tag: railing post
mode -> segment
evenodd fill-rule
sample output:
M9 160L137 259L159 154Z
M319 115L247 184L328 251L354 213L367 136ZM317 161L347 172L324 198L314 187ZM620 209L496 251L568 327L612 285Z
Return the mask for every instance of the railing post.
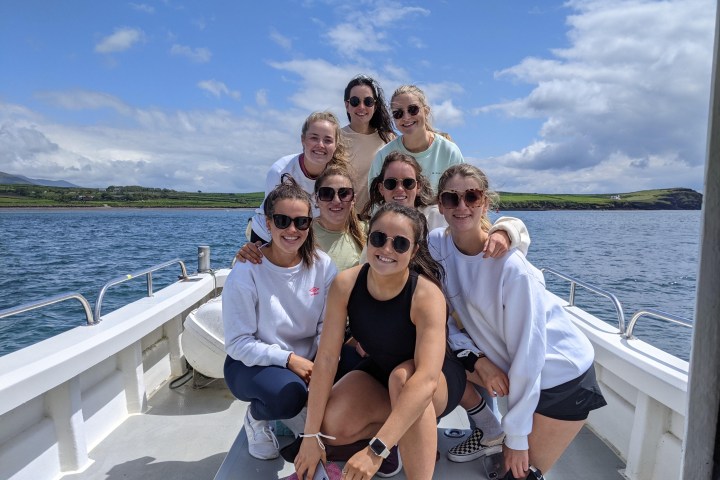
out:
M152 298L153 294L153 286L152 271L151 271L147 273L147 296Z
M210 256L210 246L198 246L198 273L205 273L211 271Z

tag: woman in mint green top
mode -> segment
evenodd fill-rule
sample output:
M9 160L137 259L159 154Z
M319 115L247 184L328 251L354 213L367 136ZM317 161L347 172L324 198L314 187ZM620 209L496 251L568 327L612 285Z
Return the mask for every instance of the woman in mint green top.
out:
M437 183L442 173L449 167L456 164L464 163L464 159L460 150L454 143L438 132L434 130L430 122L430 110L424 92L415 85L403 85L393 92L390 104L392 114L396 128L402 135L393 140L378 151L369 172L368 179L368 186L379 173L385 158L390 152L397 151L415 158L422 168L423 173L429 180L434 192L437 188Z

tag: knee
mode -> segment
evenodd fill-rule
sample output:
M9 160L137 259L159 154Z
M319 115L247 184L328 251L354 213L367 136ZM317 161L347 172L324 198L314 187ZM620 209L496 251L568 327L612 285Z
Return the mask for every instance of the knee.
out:
M391 398L396 398L414 372L414 366L405 362L394 369L391 373L388 379L388 388Z
M294 382L288 384L280 390L276 398L267 403L266 407L273 412L272 417L278 419L292 418L298 414L307 403L307 388L302 384L298 382Z

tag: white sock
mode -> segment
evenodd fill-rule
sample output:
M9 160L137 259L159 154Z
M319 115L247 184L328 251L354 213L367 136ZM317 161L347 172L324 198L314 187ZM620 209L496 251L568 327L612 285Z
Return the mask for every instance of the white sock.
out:
M497 418L492 411L487 405L484 399L481 399L480 403L476 406L467 410L468 416L473 419L475 425L483 431L484 437L482 438L490 440L494 439L503 434L503 430Z

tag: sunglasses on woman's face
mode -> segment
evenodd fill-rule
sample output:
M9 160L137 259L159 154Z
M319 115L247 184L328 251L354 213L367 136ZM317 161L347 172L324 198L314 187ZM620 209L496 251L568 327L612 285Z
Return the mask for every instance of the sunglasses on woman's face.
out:
M387 178L383 180L383 185L385 189L391 191L397 188L398 185L401 184L405 190L411 190L415 188L417 184L416 179L410 178L399 179L395 178Z
M368 238L371 245L376 248L382 248L386 243L388 239L392 239L392 247L398 254L402 254L410 250L411 242L408 238L401 236L390 237L382 231L374 231L370 233Z
M337 192L338 199L342 202L351 202L354 198L354 189L351 187L341 187L336 190L331 187L320 187L317 192L317 196L318 200L325 202L329 202L333 201Z
M458 208L460 203L460 199L462 199L467 207L472 208L477 208L483 204L484 191L479 189L468 189L467 191L461 192L450 190L442 192L439 197L440 203L443 208L452 209Z
M289 228L290 224L294 224L297 230L303 231L308 229L311 225L312 217L306 216L301 216L293 218L283 214L273 214L272 216L273 222L276 228L283 230Z
M417 105L409 105L407 108L407 112L409 116L415 116L419 113L420 107ZM393 118L398 120L403 118L404 114L404 110L400 108L401 109L396 109L392 111Z
M373 107L376 101L373 97L368 96L363 99L362 98L362 103L367 107ZM359 106L361 102L360 98L356 96L353 96L348 99L348 103L353 107L355 107Z

